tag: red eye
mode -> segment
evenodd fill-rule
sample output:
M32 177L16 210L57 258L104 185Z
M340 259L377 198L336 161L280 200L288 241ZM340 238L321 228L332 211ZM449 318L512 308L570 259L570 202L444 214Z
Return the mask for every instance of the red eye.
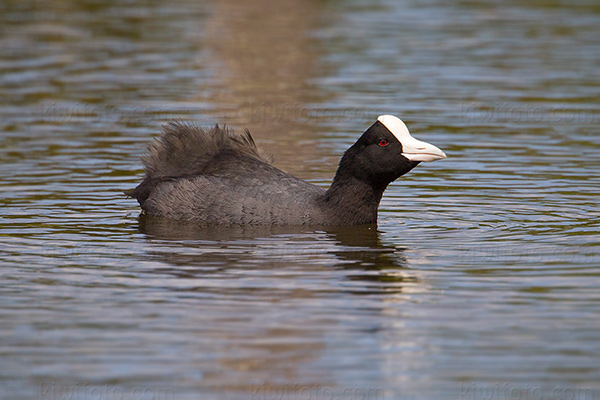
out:
M390 143L385 139L381 139L378 144L379 146L383 147L388 145Z

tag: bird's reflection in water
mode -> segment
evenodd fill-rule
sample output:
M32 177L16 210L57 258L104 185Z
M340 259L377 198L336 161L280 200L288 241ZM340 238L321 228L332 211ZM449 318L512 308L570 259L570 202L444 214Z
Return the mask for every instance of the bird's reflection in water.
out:
M415 283L417 279L408 271L404 248L388 243L383 243L376 225L366 225L346 227L260 226L201 226L195 223L176 221L141 214L139 218L139 231L149 239L160 241L170 246L151 250L152 257L176 268L169 268L170 273L184 277L203 276L245 266L254 266L266 270L293 268L297 274L302 266L309 272L328 270L343 270L346 279L370 283L364 287L351 289L357 294L373 293L373 290L401 293L403 282Z

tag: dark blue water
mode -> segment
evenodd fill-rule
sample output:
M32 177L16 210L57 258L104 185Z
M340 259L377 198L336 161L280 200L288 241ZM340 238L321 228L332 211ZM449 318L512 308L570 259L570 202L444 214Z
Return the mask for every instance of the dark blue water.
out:
M532 1L524 2L267 1L147 2L0 1L0 277L0 398L15 399L600 399L600 113L600 8L593 2ZM328 186L342 153L379 115L389 113L402 117L415 137L435 144L449 154L446 160L422 165L389 187L381 204L378 226L337 229L200 229L139 218L139 206L120 191L135 186L143 174L139 157L165 121L178 118L203 124L226 123L235 129L250 129L261 148L274 156L276 166L319 185Z

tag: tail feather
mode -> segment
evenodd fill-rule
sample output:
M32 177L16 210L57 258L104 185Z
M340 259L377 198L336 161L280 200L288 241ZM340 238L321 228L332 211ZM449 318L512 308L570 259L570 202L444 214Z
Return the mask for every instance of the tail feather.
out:
M170 122L163 127L163 132L160 138L151 143L148 147L148 154L143 157L142 161L146 169L146 177L153 178L170 177L197 173L201 172L214 156L221 151L229 150L270 163L270 161L260 153L249 131L245 131L242 135L238 135L226 127L221 128L217 125L208 131L192 124L181 122Z
M226 127L220 128L217 124L213 129L205 130L193 124L177 121L172 121L163 126L162 135L149 144L147 152L142 158L146 173L145 178L141 184L134 189L123 191L125 195L135 198L142 204L148 197L158 182L182 176L200 174L216 155L223 151L229 151L270 164L273 161L260 153L248 129L239 135Z

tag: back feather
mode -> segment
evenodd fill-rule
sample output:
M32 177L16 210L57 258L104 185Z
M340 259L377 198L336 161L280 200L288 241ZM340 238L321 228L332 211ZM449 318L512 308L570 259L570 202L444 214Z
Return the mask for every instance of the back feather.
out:
M158 179L200 173L209 163L212 158L220 152L229 151L271 164L271 160L260 153L249 131L245 130L243 134L239 135L226 127L221 128L217 125L208 131L189 123L175 121L164 125L162 135L148 146L148 153L141 158L146 170L146 179Z

